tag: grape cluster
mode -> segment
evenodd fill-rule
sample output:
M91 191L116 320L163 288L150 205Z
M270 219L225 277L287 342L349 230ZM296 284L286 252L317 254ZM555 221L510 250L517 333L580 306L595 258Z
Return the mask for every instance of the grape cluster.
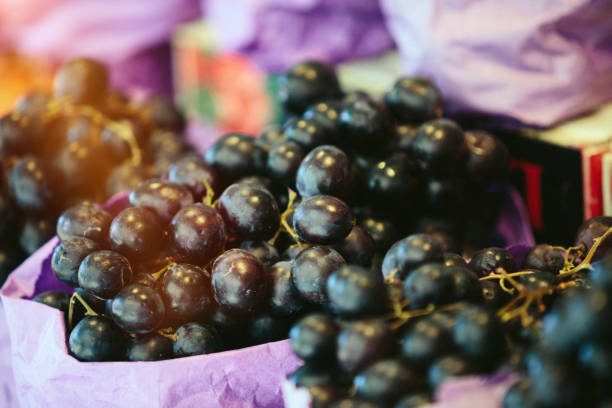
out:
M170 101L156 95L139 104L132 103L122 93L109 88L107 68L97 62L83 57L68 62L60 67L55 77L53 94L35 91L18 100L13 111L0 118L0 275L2 282L12 269L54 235L55 219L65 208L83 201L99 202L120 191L129 190L139 183L155 175L164 176L171 161L191 148L180 138L185 125L183 116Z

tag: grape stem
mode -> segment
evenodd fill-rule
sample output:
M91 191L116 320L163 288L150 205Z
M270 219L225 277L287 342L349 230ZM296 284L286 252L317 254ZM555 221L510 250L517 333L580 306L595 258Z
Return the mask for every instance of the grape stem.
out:
M98 316L98 313L95 312L79 294L75 290L70 298L69 307L68 320L69 328L72 329L73 318L74 312L74 308L76 300L78 300L86 310L85 315L88 316Z
M604 234L594 239L593 244L587 254L578 265L572 267L565 270L566 268L559 273L559 277L564 277L572 274L580 270L585 268L592 269L591 261L598 248L605 239L612 234L612 226L606 230Z
M158 271L152 274L152 276L156 281L159 280L168 269L176 264L175 262L171 262L167 264Z
M210 184L206 178L204 178L203 181L204 184L206 189L206 193L204 198L203 199L203 203L211 207L214 207L215 202L214 204L213 200L215 193Z

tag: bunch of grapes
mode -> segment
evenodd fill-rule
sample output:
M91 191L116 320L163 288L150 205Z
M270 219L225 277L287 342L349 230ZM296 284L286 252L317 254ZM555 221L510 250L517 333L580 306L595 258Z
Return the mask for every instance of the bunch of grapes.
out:
M171 102L161 97L153 97L140 104L131 103L125 95L109 88L107 69L95 60L80 58L68 62L59 68L54 80L53 94L33 92L24 96L17 102L13 111L0 118L0 280L4 280L12 269L54 235L55 219L65 208L80 202L102 202L112 194L130 189L139 183L156 175L165 175L170 162L191 148L180 138L185 125L184 118Z

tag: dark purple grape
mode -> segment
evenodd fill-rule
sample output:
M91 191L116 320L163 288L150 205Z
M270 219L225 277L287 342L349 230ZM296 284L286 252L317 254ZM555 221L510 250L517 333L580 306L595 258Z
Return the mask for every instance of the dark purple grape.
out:
M551 407L565 407L588 406L579 403L584 397L581 392L585 387L581 386L583 378L580 377L580 372L576 369L564 359L560 360L546 355L538 355L531 357L527 365L529 376L531 380L531 394L536 406Z
M609 344L602 342L587 342L580 347L578 358L581 369L582 368L589 374L589 378L593 378L597 380L609 384L612 379L612 351Z
M296 184L298 192L302 197L309 197L326 194L336 196L342 196L346 194L349 188L351 172L351 164L346 154L337 147L329 145L324 145L315 148L305 156L298 169L296 179Z
M403 337L402 344L402 355L410 367L414 367L420 370L425 370L439 357L453 352L455 348L452 337L452 330L445 327L439 322L430 318L425 318L416 322L407 329Z
M464 309L459 313L455 327L453 329L453 339L455 343L464 354L484 362L488 364L496 362L505 351L505 345L504 332L501 323L492 311L485 308L475 306L471 306Z
M56 276L59 280L67 285L75 287L78 286L78 272L79 266L82 261L87 255L100 249L97 243L89 239L80 237L76 237L62 242L54 249L51 264L52 268Z
M110 319L103 316L87 316L76 324L69 337L69 349L71 354L80 361L112 361L121 360L123 357L125 342L121 331Z
M312 361L324 364L334 357L336 350L336 337L339 331L338 326L330 316L319 314L311 314L298 321L290 330L289 335L292 349L298 357L307 362Z
M53 237L55 232L54 223L46 219L31 218L26 220L22 227L19 239L19 243L23 251L27 254L32 254Z
M345 202L335 197L323 195L310 197L302 201L295 212L293 218L293 227L301 240L314 244L332 244L337 243L344 239L350 232L352 228L352 217L351 210Z
M77 58L64 63L55 74L53 86L53 92L55 97L61 99L66 99L75 104L80 104L98 106L103 106L108 90L108 85L109 79L107 70L105 66L99 62L88 58Z
M90 204L81 204L69 208L62 213L58 219L56 229L58 237L63 241L75 237L83 237L88 238L96 242L103 247L108 245L108 237L109 229L112 217L109 213Z
M195 201L201 201L206 195L207 191L206 182L214 192L219 194L221 187L217 173L212 167L206 164L203 158L197 155L186 155L170 165L168 172L168 179L172 182L180 184L187 187L193 196Z
M560 251L547 244L540 244L530 249L523 259L522 264L522 268L527 269L534 269L557 274L564 265L564 256Z
M160 179L150 179L140 184L131 192L129 197L130 205L137 207L147 208L154 212L162 223L169 223L176 213L181 209L194 203L193 197L187 188L179 184Z
M342 316L350 317L370 315L378 314L383 311L387 303L387 291L382 274L378 272L356 265L346 265L333 272L327 279L326 290L330 303L330 308L336 313Z
M68 313L69 307L70 298L70 294L62 291L55 290L51 290L39 294L32 299L34 301L48 306L56 309L64 313Z
M265 241L245 241L241 243L240 248L254 255L263 265L266 269L269 268L280 260L280 256L277 249L272 245Z
M106 183L106 193L110 196L123 192L130 191L137 186L149 178L151 175L145 167L128 162L127 162L113 168L109 174Z
M185 129L186 122L184 117L171 100L166 97L160 95L156 95L147 100L142 107L144 113L149 121L155 126L165 130L177 132L181 132Z
M216 331L212 326L205 325L193 322L182 325L176 332L178 338L174 344L174 353L176 357L190 356L214 353L220 351L222 347L220 340Z
M467 156L467 146L463 132L459 126L454 122L448 119L435 119L423 124L417 131L417 135L412 145L412 151L414 156L422 169L429 173L436 174L451 174L463 165Z
M340 243L333 246L334 249L340 253L349 264L355 264L367 267L371 265L375 250L375 245L373 240L367 232L362 228L358 226L354 226L348 236Z
M283 134L286 141L293 142L297 144L303 148L304 152L309 152L318 146L324 145L328 145L334 142L334 131L315 120L296 118L289 121L283 128Z
M427 78L415 76L416 77L404 77L400 78L396 81L391 89L385 96L385 103L394 117L398 122L407 123L420 124L429 120L441 117L443 110L443 102L441 93L434 83Z
M205 266L216 256L222 252L226 241L226 234L224 221L220 213L215 209L200 203L196 203L183 208L172 219L170 233L173 240L175 249L181 259L200 265Z
M432 262L443 262L443 251L438 241L432 236L425 234L413 234L393 244L386 254L383 262L382 269L383 275L386 277L394 273L400 279L405 279L415 269L421 265Z
M113 220L110 227L110 245L112 250L119 252L126 256L132 260L143 260L152 259L162 248L164 244L164 232L155 214L146 208L132 207L121 211Z
M404 294L406 298L410 300L410 307L413 309L419 309L424 308L431 304L436 305L441 305L451 303L455 294L454 278L451 269L440 263L426 263L413 270L407 278L404 284Z
M338 131L340 111L342 107L341 101L335 100L330 100L328 101L320 102L310 106L309 108L305 110L302 116L303 119L314 120L324 126L333 131Z
M503 268L508 273L512 273L517 271L518 267L514 258L509 252L500 248L492 247L480 250L473 255L469 263L469 267L480 277L486 276L493 272L496 273L498 268Z
M240 184L250 185L264 189L271 193L275 198L280 211L286 209L289 199L288 188L282 185L275 182L271 179L266 177L256 175L254 176L249 176L242 178L235 183Z
M157 129L153 129L145 143L144 148L144 154L146 159L154 164L152 165L158 169L154 173L161 178L167 175L168 168L171 163L177 160L190 151L190 147L182 137L172 132Z
M326 407L331 407L333 403L337 401L343 397L347 397L348 393L345 387L340 386L331 384L333 385L310 386L306 388L311 399L313 407L325 406Z
M17 205L23 210L29 213L36 214L45 214L51 212L58 207L58 199L61 195L60 175L57 172L47 161L31 156L24 156L18 159L11 171L10 176L10 183L12 195Z
M446 252L443 256L444 262L445 265L449 267L455 267L453 266L462 267L468 267L468 265L466 261L461 255L454 253L450 252Z
M78 283L80 287L92 294L101 298L106 299L112 298L125 286L132 281L132 270L129 261L122 255L116 252L104 250L94 252L85 257L81 263L78 270Z
M284 141L273 146L269 152L267 161L266 172L273 180L288 187L294 188L296 175L305 153L303 148L297 143L290 141Z
M374 201L384 205L397 205L398 202L407 202L417 190L419 186L419 170L407 154L403 153L396 153L384 160L379 162L370 169L367 176L367 187L370 195Z
M390 141L387 148L384 150L388 154L398 153L400 152L404 153L411 154L412 150L412 145L416 137L416 132L418 128L416 126L401 124L396 124L395 131L393 137Z
M414 392L419 391L422 386L422 380L402 362L397 359L388 359L376 362L358 374L353 381L356 391L356 396L370 401L379 402L390 404L398 400L405 392Z
M8 114L0 118L0 158L8 158L14 155L22 155L30 153L37 149L38 139L36 132L34 132L29 123L29 118L16 114Z
M206 151L205 158L205 162L214 168L222 178L225 184L229 184L234 181L246 176L263 172L265 168L266 158L266 153L263 147L252 137L238 133L230 133L217 140L213 146Z
M341 373L335 368L330 369L328 366L315 363L311 364L306 363L299 368L289 376L289 380L299 387L308 387L317 386L334 385L339 384Z
M328 299L326 289L326 282L328 277L337 269L345 265L345 261L337 251L327 247L314 246L304 250L296 257L291 270L292 280L295 287L301 296L312 303L321 304L328 304Z
M263 312L251 319L246 327L248 339L252 344L263 344L277 341L287 339L292 320L287 318L274 316L267 312Z
M258 140L265 145L271 148L285 141L283 134L282 126L275 124L270 124L265 127L263 131L259 137Z
M131 339L126 348L126 359L129 361L155 361L169 359L173 357L173 341L162 335L155 333L152 334Z
M468 357L460 355L452 354L437 360L434 364L430 366L428 373L428 379L430 388L434 390L445 381L455 377L476 373L480 371L479 367Z
M482 291L482 296L485 305L492 309L498 309L507 304L512 298L510 294L502 289L499 284L499 280L481 280L480 283Z
M331 406L333 408L381 408L385 406L385 405L369 401L364 401L359 399L351 398L344 398L334 402Z
M582 223L577 232L574 245L577 246L584 245L584 254L588 253L592 247L595 239L603 235L608 229L612 227L612 217L606 216L599 216L587 220ZM592 259L593 262L597 261L604 258L609 253L612 248L612 237L607 237L600 244Z
M359 225L363 228L365 232L371 236L374 242L377 251L381 251L386 252L389 248L400 236L400 231L397 225L390 221L382 218L372 217L366 217L360 221Z
M281 316L288 316L298 314L304 307L304 302L294 287L292 282L291 271L292 265L290 262L282 261L276 263L269 268L267 272L269 280L268 286L269 288L268 307L272 313Z
M114 322L124 331L131 334L144 334L149 333L159 328L164 317L165 311L164 303L160 295L153 288L140 284L132 284L121 289L112 301L111 308L111 316Z
M382 319L371 319L369 320L362 320L349 323L339 334L337 340L337 358L342 368L350 373L355 373L360 371L369 365L381 359L395 354L397 346L397 342L388 324Z
M263 240L271 238L278 230L280 223L280 215L277 203L274 197L268 190L256 185L238 184L234 184L227 188L221 196L219 203L219 210L225 222L228 235L233 238L241 241L246 240Z
M259 309L266 300L267 294L266 289L267 279L264 267L255 256L243 250L233 249L225 252L216 259L212 268L212 285L215 299L221 308L231 313L247 315L252 314Z
M387 111L383 105L368 96L362 96L349 101L345 101L339 117L340 127L343 132L343 137L345 144L356 150L366 153L372 153L372 151L381 150L387 143L393 135L393 130L391 121Z
M132 279L131 283L136 283L151 287L151 288L156 289L157 289L157 282L155 278L150 274L146 272L140 272L135 274L133 279Z
M425 192L429 209L431 212L446 216L449 214L460 214L461 210L464 208L467 194L467 188L465 180L461 177L457 176L447 176L443 178L430 178L427 182L425 188Z
M210 284L210 276L207 271L194 265L186 264L172 264L164 273L159 282L158 290L165 304L166 316L166 321L173 326L177 326L190 321L202 321L208 314L212 313L214 306L214 301L212 291Z
M482 182L489 183L502 180L508 171L509 153L505 145L499 140L486 132L477 130L465 132L465 139L467 144L468 152L466 167L468 177L475 182Z
M14 112L21 114L30 118L43 115L46 111L49 103L51 100L51 96L48 92L40 90L34 90L20 96L15 102L14 107Z
M445 262L445 266L450 272L454 281L454 295L453 297L454 301L466 301L474 303L480 303L483 299L483 293L481 285L477 275L466 266L447 266Z
M285 109L289 112L299 115L311 105L316 102L331 99L336 99L340 97L342 93L340 87L335 71L333 67L324 63L316 61L304 61L292 67L283 75L279 78L278 85L278 96L281 103Z

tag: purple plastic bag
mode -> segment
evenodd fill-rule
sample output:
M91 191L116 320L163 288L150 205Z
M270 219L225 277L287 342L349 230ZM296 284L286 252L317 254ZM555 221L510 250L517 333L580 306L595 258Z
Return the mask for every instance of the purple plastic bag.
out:
M388 25L402 55L407 73L418 73L433 78L442 90L454 112L473 111L512 117L529 124L547 126L593 109L612 97L612 2L608 0L509 0L493 1L471 0L412 0L409 5L403 0L380 0Z
M236 0L229 2L225 0L206 0L206 17L218 33L218 39L223 50L241 52L253 58L256 62L267 70L280 71L304 59L318 59L330 62L337 62L374 56L393 48L393 41L388 32L377 0Z

